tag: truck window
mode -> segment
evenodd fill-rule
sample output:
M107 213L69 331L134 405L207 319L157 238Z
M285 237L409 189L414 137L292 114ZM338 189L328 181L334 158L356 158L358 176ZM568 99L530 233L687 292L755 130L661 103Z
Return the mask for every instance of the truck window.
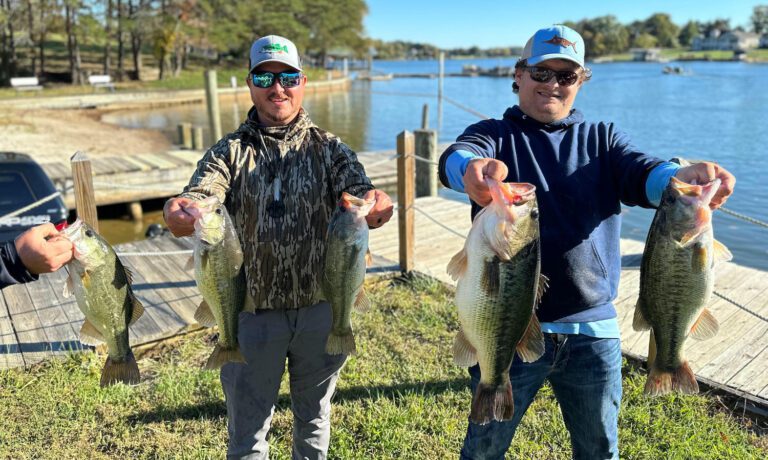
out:
M31 188L24 177L18 172L8 171L4 171L0 173L0 215L6 214L28 205L36 200Z

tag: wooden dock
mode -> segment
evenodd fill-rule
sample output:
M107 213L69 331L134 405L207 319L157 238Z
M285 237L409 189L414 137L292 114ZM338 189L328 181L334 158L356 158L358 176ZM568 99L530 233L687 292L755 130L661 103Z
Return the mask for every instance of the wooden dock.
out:
M129 156L107 155L95 155L89 156L92 166L95 196L97 206L125 203L129 203L158 198L167 198L179 194L188 181L195 169L197 163L205 152L197 150L173 150L163 153L151 153ZM377 187L390 187L397 183L397 177L394 159L388 160L396 151L382 151L360 152L358 155L368 175ZM69 158L63 158L42 163L41 166L52 180L58 191L64 191L64 200L69 209L75 209L72 173Z
M38 282L8 287L0 292L0 368L24 367L83 347L77 339L83 317L72 298L64 299L61 295L65 274L63 270L42 277ZM686 343L685 352L700 381L743 397L765 410L768 405L768 323L719 297L713 297L709 307L721 325L719 335L706 342L690 340ZM190 272L183 269L190 255L179 254L160 257L146 257L127 255L120 257L135 272L134 289L147 312L131 329L131 344L138 345L170 337L199 327L192 317L201 299ZM424 197L415 201L415 270L454 285L444 270L448 261L462 246L470 227L469 204L443 198ZM632 240L622 240L622 276L616 304L622 335L622 347L625 355L645 359L649 334L632 331L631 325L639 281L639 263L644 243ZM715 290L765 318L768 314L768 278L766 272L726 262L718 268ZM392 222L370 233L370 248L378 261L395 261L399 259L397 213ZM190 248L187 242L170 237L158 238L115 246L119 253L177 251ZM447 224L449 230L436 222Z

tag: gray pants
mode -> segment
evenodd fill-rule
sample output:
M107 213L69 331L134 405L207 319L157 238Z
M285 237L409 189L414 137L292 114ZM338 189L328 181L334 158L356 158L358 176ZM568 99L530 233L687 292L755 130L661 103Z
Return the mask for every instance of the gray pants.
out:
M221 380L227 405L229 443L227 452L228 458L267 459L269 447L267 437L287 357L290 379L291 408L294 416L293 441L293 459L326 459L329 445L331 400L340 371L347 355L328 355L324 351L332 320L331 306L326 302L295 310L266 310L240 314L238 338L242 353L249 364L229 363L221 368Z

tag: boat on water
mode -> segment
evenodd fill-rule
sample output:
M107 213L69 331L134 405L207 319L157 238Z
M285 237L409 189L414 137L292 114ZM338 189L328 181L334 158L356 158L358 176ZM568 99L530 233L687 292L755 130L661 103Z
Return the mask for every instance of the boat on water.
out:
M690 71L681 66L675 66L677 65L670 66L668 65L663 67L662 71L664 74L679 75L690 75L691 73Z

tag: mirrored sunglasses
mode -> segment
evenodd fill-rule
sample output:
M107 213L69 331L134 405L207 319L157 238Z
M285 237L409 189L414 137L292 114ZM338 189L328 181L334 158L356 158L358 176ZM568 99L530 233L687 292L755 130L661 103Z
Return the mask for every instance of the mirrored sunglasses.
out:
M255 72L251 74L252 81L255 87L266 89L271 87L277 80L283 88L292 88L300 85L302 74L301 72L284 72L276 73L263 71L265 72Z
M570 86L576 83L579 78L579 73L572 71L557 71L543 67L533 66L529 66L524 69L529 72L531 79L537 82L544 83L551 81L554 76L558 84L562 86Z

